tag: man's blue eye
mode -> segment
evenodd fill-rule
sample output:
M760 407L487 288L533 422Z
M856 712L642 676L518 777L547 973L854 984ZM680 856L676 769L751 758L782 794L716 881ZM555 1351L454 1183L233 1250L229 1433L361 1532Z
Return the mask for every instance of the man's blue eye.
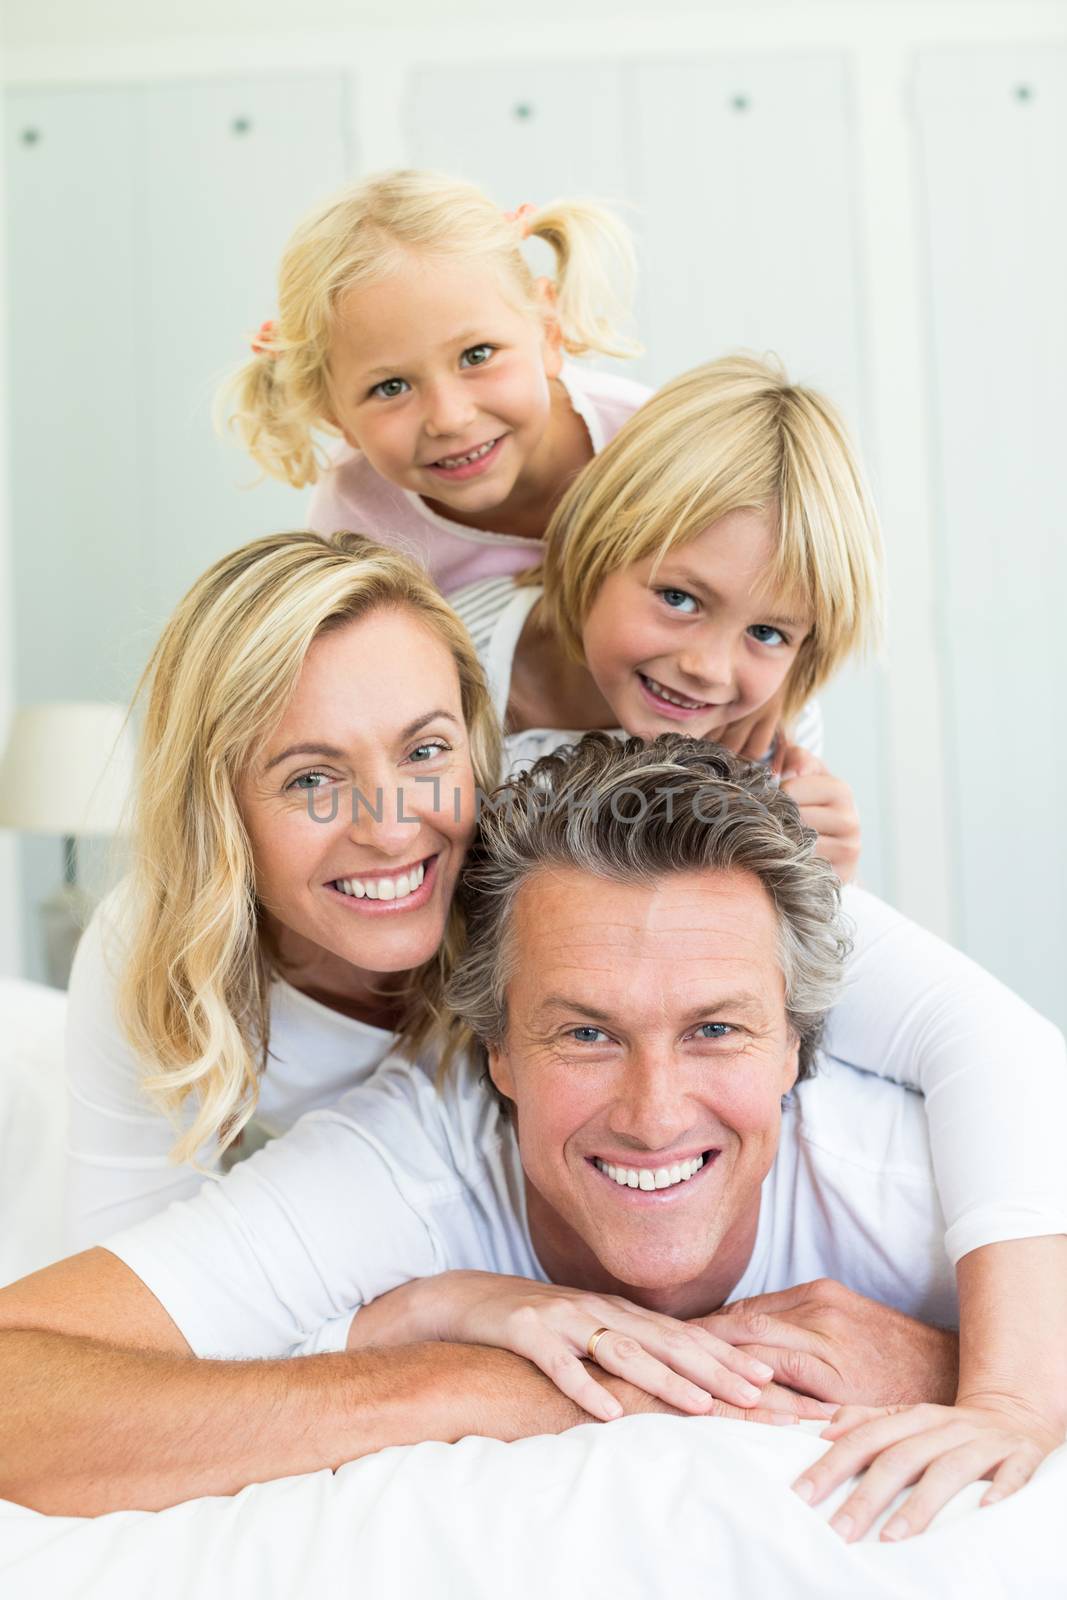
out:
M394 398L409 387L405 379L391 378L374 385L370 395L388 399Z
M695 611L697 603L694 597L685 591L671 588L667 588L657 591L659 595L670 608L685 614L691 614Z
M733 1030L730 1024L719 1023L701 1025L698 1031L706 1037L711 1038L723 1038L728 1036Z
M784 635L778 629L768 625L753 625L748 630L751 636L761 643L773 646L789 643Z
M572 1030L572 1035L578 1042L587 1043L595 1042L596 1036L600 1035L603 1030L593 1027L579 1027Z
M494 352L494 347L489 344L479 344L464 351L461 357L461 365L478 366L485 364L490 358Z

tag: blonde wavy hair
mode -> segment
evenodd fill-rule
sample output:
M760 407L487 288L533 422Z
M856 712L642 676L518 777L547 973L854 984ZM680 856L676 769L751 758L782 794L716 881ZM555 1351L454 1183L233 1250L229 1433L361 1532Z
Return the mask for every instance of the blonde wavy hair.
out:
M268 1056L272 957L261 926L251 848L237 800L239 778L285 712L311 644L326 631L385 607L408 608L446 645L456 663L475 779L486 793L496 785L500 756L499 733L482 672L466 630L426 576L411 561L358 535L296 532L261 538L222 558L195 583L168 622L137 689L146 698L134 806L134 861L130 886L129 933L119 985L119 1017L132 1046L146 1064L145 1088L172 1118L192 1095L197 1113L172 1150L174 1161L190 1161L209 1140L225 1150L253 1114ZM454 1028L444 1029L443 989L464 942L463 914L454 902L438 954L410 974L400 992L399 1049L412 1056L438 1035L449 1055L465 1043Z
M571 354L597 353L619 357L637 354L641 348L618 330L627 314L634 259L628 231L607 208L584 199L557 199L541 207L523 206L520 215L504 213L476 185L431 171L395 169L346 188L307 216L289 239L279 269L277 319L258 352L238 369L222 390L216 410L218 424L232 426L264 472L299 488L315 481L328 462L313 433L339 434L332 418L329 357L337 299L355 285L377 283L395 272L410 252L493 265L531 315L557 320L564 349ZM520 248L524 237L538 237L550 246L556 261L553 308L548 314Z
M602 583L609 574L687 543L724 515L739 509L774 510L777 526L777 558L769 579L781 593L801 597L814 613L814 626L803 643L786 679L783 714L787 722L852 653L877 647L883 634L884 560L877 515L857 457L840 416L828 400L814 390L791 384L783 368L773 360L737 354L699 366L665 385L632 416L603 451L578 476L558 506L547 531L545 562L520 580L544 582L543 612L573 659L582 661L582 628Z

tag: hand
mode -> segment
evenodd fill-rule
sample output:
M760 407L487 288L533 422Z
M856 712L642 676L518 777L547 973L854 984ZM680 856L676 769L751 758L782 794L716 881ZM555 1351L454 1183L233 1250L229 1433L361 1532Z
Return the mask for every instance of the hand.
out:
M881 1531L881 1539L891 1541L922 1532L936 1513L960 1490L976 1480L993 1479L981 1502L983 1506L1007 1497L1027 1482L1046 1455L1064 1441L1062 1432L1010 1397L986 1396L952 1406L930 1405L879 1408L844 1407L821 1435L835 1441L831 1449L792 1486L812 1506L856 1473L864 1472L860 1483L829 1522L847 1543L862 1537L899 1492L914 1484L915 1488Z
M839 1408L812 1399L771 1381L762 1388L760 1407L741 1409L716 1399L702 1415L765 1424L790 1425L802 1419L827 1421ZM605 1375L601 1382L622 1404L625 1415L651 1413L682 1415L676 1408L650 1396L647 1392L611 1375Z
M779 1398L761 1407L761 1387L772 1379L772 1371L760 1359L699 1326L644 1309L622 1298L474 1270L448 1272L405 1285L371 1304L354 1318L354 1331L366 1315L364 1338L378 1340L387 1302L391 1341L440 1340L494 1346L512 1351L530 1360L566 1395L597 1418L608 1420L623 1414L620 1404L592 1374L586 1349L592 1335L602 1327L608 1329L595 1346L595 1364L679 1412L704 1415L714 1412L718 1400L766 1422L776 1420L784 1408ZM825 1420L826 1408L809 1401L801 1414Z
M702 1325L766 1362L779 1382L808 1395L834 1404L895 1405L925 1401L951 1402L957 1390L958 1342L955 1334L933 1328L829 1279L820 1279L793 1288L732 1303L710 1317L701 1319Z
M741 758L752 761L762 760L775 745L780 725L784 690L780 690L774 697L748 716L730 724L717 735L717 741Z
M861 850L860 823L851 790L844 781L833 776L819 759L801 747L783 742L775 749L771 768L780 775L782 789L798 805L802 821L819 835L816 853L832 865L843 883L850 882L855 873Z

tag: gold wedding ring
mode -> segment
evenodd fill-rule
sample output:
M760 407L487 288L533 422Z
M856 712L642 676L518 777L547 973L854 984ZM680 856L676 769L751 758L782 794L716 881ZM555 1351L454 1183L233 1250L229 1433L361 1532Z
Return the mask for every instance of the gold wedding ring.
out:
M611 1330L606 1327L601 1327L593 1332L587 1343L587 1352L588 1358L592 1361L596 1361L596 1351L599 1343L603 1336Z

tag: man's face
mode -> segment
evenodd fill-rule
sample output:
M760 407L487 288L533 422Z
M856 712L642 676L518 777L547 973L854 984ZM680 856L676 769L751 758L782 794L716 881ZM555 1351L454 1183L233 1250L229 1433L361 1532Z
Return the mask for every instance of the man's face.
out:
M571 1270L583 1281L612 1279L665 1309L703 1291L715 1302L727 1294L746 1266L758 1216L760 1187L777 1151L781 1099L797 1078L797 1045L787 1022L774 907L758 879L747 873L689 872L663 876L651 885L620 884L579 870L546 870L525 883L517 898L513 931L516 974L508 986L508 1034L501 1048L490 1052L490 1069L497 1088L514 1102L534 1243L550 1276Z

